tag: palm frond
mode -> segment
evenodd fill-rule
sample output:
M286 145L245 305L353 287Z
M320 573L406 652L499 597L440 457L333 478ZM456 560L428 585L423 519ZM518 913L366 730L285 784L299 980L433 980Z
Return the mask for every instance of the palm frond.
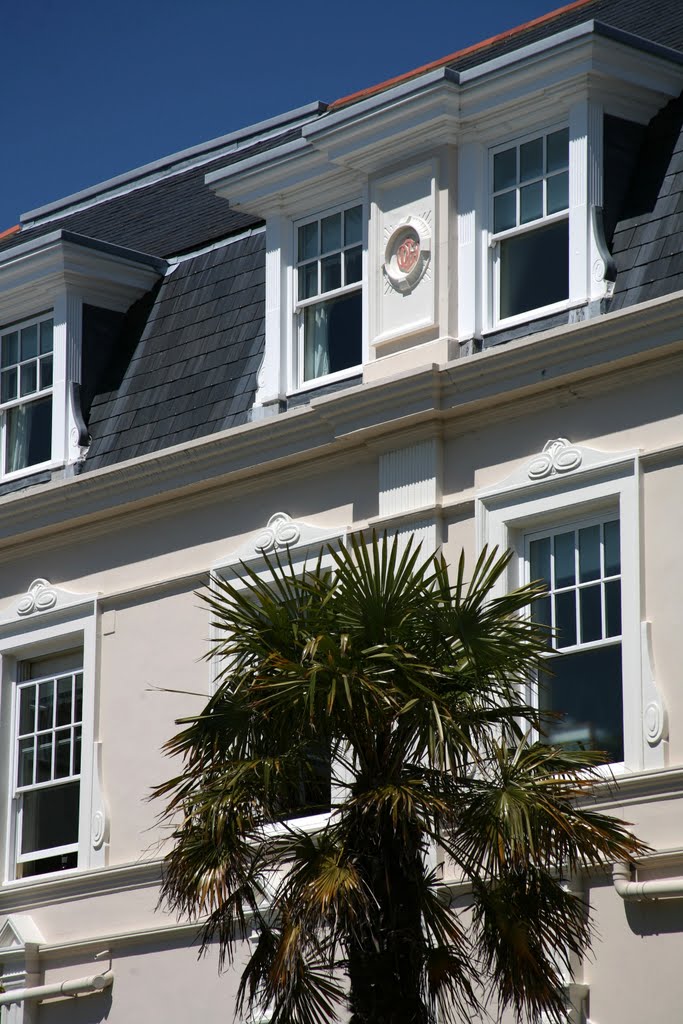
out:
M574 752L528 741L540 717L525 695L547 649L547 631L529 620L526 609L543 591L535 584L504 592L511 554L484 548L469 575L462 556L452 576L442 557L424 557L418 544L377 535L355 536L330 553L334 571L323 568L322 556L301 569L287 556L267 561L263 574L244 564L237 580L216 579L203 599L210 611L217 640L207 655L221 663L216 692L198 714L184 718L164 749L181 763L173 778L157 787L174 840L165 862L162 901L178 912L203 921L203 943L218 942L221 958L233 956L253 925L258 933L242 974L237 1009L269 1006L274 1024L333 1024L348 1002L354 1022L377 1019L454 1024L471 1019L484 1009L480 985L489 977L502 1010L508 1007L534 1021L544 1012L559 1021L563 1007L563 984L572 963L590 948L591 930L584 904L562 886L563 873L593 869L611 860L631 860L646 850L623 822L582 806L599 774L600 754ZM430 845L437 841L456 870L472 884L472 924L469 930L426 862ZM297 816L321 808L325 793L331 797L329 813L311 835Z

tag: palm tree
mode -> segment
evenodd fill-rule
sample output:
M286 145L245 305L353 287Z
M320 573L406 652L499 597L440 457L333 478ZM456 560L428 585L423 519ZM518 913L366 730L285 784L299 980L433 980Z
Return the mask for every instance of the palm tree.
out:
M242 974L237 1010L268 1008L274 1024L315 1024L350 1017L351 1024L423 1024L469 1020L493 999L536 1022L541 1014L566 1020L563 984L572 960L590 947L591 929L585 904L564 885L564 876L614 860L630 860L645 849L621 821L582 808L578 800L595 781L600 755L551 747L535 740L542 723L524 696L547 648L547 635L523 613L540 590L533 584L496 598L491 596L511 557L484 550L467 582L463 557L452 581L441 557L420 558L419 549L374 537L332 550L333 572L320 562L298 572L290 562L270 564L267 579L244 566L240 586L218 579L206 597L221 639L211 653L224 659L218 687L201 714L187 720L165 748L182 759L182 772L156 790L174 824L173 847L166 858L162 900L174 910L202 919L204 947L217 941L223 963L252 931L257 936ZM432 852L437 849L448 876L468 883L468 908L456 909ZM314 829L300 817L320 808L329 803Z

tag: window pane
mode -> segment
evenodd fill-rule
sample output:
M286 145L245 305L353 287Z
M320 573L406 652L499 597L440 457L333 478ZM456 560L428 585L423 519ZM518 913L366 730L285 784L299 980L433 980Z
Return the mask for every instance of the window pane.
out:
M524 182L534 178L540 178L543 174L543 138L541 137L520 146L520 181Z
M600 525L579 529L579 578L582 583L600 578Z
M318 261L299 267L298 276L298 295L299 299L305 299L315 296L318 292Z
M606 636L611 637L621 635L621 582L617 580L605 583L606 621Z
M551 214L559 212L568 208L568 172L563 172L547 179L547 213Z
M513 186L517 183L517 154L516 147L495 154L494 159L494 191L496 191Z
M6 415L6 432L5 465L6 472L11 472L49 461L51 454L52 430L52 398L50 396L7 410Z
M35 357L38 353L38 326L34 324L21 330L21 338L20 351L21 359L24 360Z
M23 794L22 800L23 808L21 853L29 853L74 844L78 842L79 782L73 782Z
M299 227L298 232L298 261L310 259L318 256L318 222L316 221Z
M559 648L573 646L576 642L576 592L573 590L555 595L555 610L556 618L555 625L557 633L555 644Z
M74 730L74 745L73 768L73 774L79 774L81 770L81 736L82 732L81 727L76 727Z
M494 232L504 231L516 226L516 192L512 191L495 197L494 202Z
M602 613L601 586L598 585L580 589L581 631L581 643L588 643L602 638Z
M18 362L18 332L14 331L7 334L2 337L1 348L1 365L4 367L9 366Z
M341 287L341 252L321 259L321 291L324 293Z
M623 761L623 717L621 644L547 659L548 676L545 671L539 681L539 705L543 711L559 712L564 716L560 721L548 719L545 726L546 738L549 742L566 744L570 748L607 750L611 761Z
M563 169L568 167L569 145L569 133L567 128L559 131L549 134L546 141L547 148L546 167L547 172L551 172Z
M20 370L20 393L22 396L31 394L36 392L37 388L37 365L35 361L30 363L21 365Z
M43 390L51 386L53 382L53 361L52 356L45 356L40 361L40 389Z
M54 722L53 716L54 710L53 705L54 685L53 681L51 680L39 684L38 714L38 723L37 727L39 731L53 728Z
M546 586L550 587L550 538L546 537L530 542L530 577L531 581L541 580L545 582Z
M38 876L38 875L76 868L78 865L78 853L75 851L48 857L41 857L31 861L22 861L17 866L17 878L23 878Z
M344 242L346 246L362 242L362 206L357 206L345 211L344 216Z
M321 224L321 252L328 252L340 249L342 244L341 225L341 213L338 213L322 219Z
M19 741L18 752L18 775L17 782L18 786L32 785L34 781L34 738L30 737Z
M21 735L34 732L36 727L35 723L36 693L36 689L33 685L20 688L20 719L19 730Z
M36 780L36 782L49 782L52 778L52 760L53 732L45 734L38 734L37 739Z
M40 325L40 353L43 354L52 352L53 348L53 321L51 319L42 322Z
M565 300L568 296L569 267L568 250L568 222L564 220L558 223L535 229L517 237L504 240L500 244L500 317L505 318L519 315L528 311Z
M552 623L551 614L551 597L545 597L534 600L531 605L531 616L534 622L544 626L551 627Z
M56 723L58 727L72 723L72 677L68 677L62 678L57 681L57 714Z
M1 377L1 401L4 403L17 398L17 370L15 366L14 368L2 372Z
M71 775L71 729L58 730L55 734L55 778L63 778Z
M360 288L347 295L316 304L304 310L304 368L303 379L308 380L355 366L361 363L362 351L361 345L362 315L361 293Z
M543 181L539 181L520 189L520 223L527 223L543 216Z
M362 247L358 246L346 251L344 255L345 263L345 278L344 283L349 284L361 281L362 277Z
M575 536L573 531L556 535L554 539L554 562L555 588L561 588L575 584Z
M620 525L618 520L604 523L604 552L605 564L604 571L606 576L618 575L621 571L620 560Z
M74 722L82 722L82 705L83 683L83 677L82 673L78 673L75 678L75 707Z

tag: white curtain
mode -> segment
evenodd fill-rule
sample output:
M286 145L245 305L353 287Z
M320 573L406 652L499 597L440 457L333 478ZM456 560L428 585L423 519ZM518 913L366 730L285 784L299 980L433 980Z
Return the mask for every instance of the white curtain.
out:
M329 324L329 314L326 302L306 308L304 318L304 380L310 380L323 376L330 372L329 346L328 330Z
M28 463L28 450L30 437L31 417L30 405L22 405L9 410L6 414L6 461L5 472L9 473L26 467Z

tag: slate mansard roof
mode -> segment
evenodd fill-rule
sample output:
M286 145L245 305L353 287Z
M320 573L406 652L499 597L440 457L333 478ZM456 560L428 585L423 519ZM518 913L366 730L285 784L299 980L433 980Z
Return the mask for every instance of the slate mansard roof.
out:
M20 231L0 236L0 253L60 229L169 261L168 269L158 286L123 316L87 307L84 311L82 406L92 441L81 472L90 471L221 431L250 420L264 344L265 236L261 221L233 209L204 183L207 174L299 138L303 123L326 115L324 104L313 104L289 115L192 150L24 216ZM645 129L614 118L605 118L605 232L618 269L611 309L620 309L683 289L683 97L669 103ZM462 70L591 20L683 52L683 0L577 0L554 14L432 64ZM332 111L390 87L395 80L331 104ZM538 322L513 332L518 336L553 324Z
M89 425L92 441L85 467L93 469L190 440L246 422L252 406L264 342L264 232L260 230L225 246L179 263L162 282L148 312L138 341L135 310L120 334L124 353L118 367L111 365L90 409Z

